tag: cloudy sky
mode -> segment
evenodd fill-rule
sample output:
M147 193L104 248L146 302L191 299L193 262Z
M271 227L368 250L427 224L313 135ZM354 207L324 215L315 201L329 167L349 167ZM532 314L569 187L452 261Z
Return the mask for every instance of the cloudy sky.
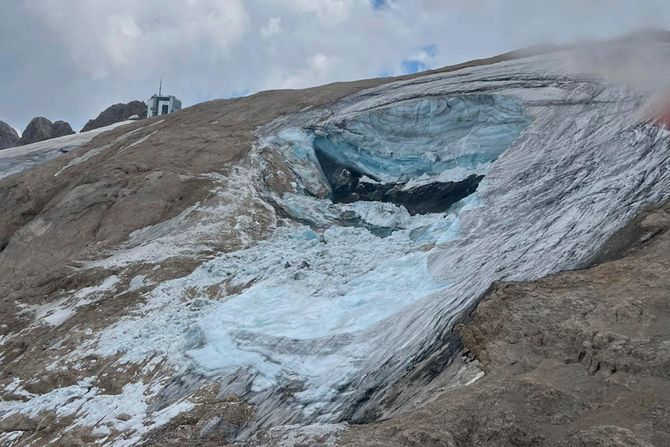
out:
M179 96L186 106L210 99L244 95L265 89L306 87L331 82L406 73L492 55L541 42L565 43L579 39L605 38L620 35L642 26L670 28L669 0L182 0L0 0L0 119L21 130L34 115L69 121L76 130L106 107L116 102L147 98L156 91L159 78L164 77L165 92Z

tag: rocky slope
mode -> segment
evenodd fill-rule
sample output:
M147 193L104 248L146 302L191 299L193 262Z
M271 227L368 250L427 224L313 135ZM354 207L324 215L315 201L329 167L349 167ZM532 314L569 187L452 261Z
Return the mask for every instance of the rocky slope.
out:
M15 146L19 140L19 136L17 132L10 126L6 123L0 120L0 149L3 149Z
M640 53L638 41L504 56L404 78L341 83L306 90L264 92L246 98L208 102L168 116L119 126L50 161L22 161L21 172L0 179L0 329L1 441L18 445L136 445L140 443L262 441L263 434L295 444L304 436L340 433L345 425L398 417L436 398L439 391L479 385L483 372L476 362L460 362L461 340L453 330L495 281L526 281L588 265L597 251L644 208L670 199L668 160L669 132L658 125L648 106L658 91L611 75L620 67L642 67L650 60L669 60L670 46L665 41L651 40ZM472 348L486 362L484 349Z
M26 145L64 136L74 134L74 132L68 123L59 120L53 123L45 117L37 117L32 119L23 132L18 144L19 145Z
M146 118L147 114L147 106L144 102L135 100L125 104L123 103L114 104L103 111L94 119L90 119L81 130L81 132L85 132L102 127L104 127L127 120L135 115L141 118Z

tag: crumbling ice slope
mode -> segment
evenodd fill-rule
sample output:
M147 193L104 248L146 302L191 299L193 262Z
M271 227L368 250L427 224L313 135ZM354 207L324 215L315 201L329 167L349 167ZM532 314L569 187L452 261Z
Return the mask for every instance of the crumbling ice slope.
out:
M465 363L457 356L463 346L452 330L495 280L530 280L586 264L607 239L647 205L668 200L670 134L648 117L649 90L606 77L608 65L639 64L636 43L597 44L598 67L581 64L582 49L570 48L520 57L509 57L403 79L366 81L293 92L269 92L233 101L206 103L166 118L120 127L76 151L0 183L3 200L20 204L4 212L0 269L5 282L1 423L3 441L20 445L94 443L117 446L180 439L243 440L269 429L285 433L287 443L302 435L342 431L341 422L365 422L399 414L428 400L436 374L441 387L456 388L472 383L483 375L476 362ZM668 60L670 46L663 39L644 43L657 59ZM41 190L25 185L40 179Z
M517 446L664 446L670 443L670 294L668 270L670 263L670 205L644 212L607 243L597 258L598 263L586 269L559 273L533 282L500 282L494 284L468 320L456 328L468 349L466 357L478 359L487 374L472 386L458 389L438 389L423 407L385 421L353 427L337 441L340 446L465 446L494 447Z

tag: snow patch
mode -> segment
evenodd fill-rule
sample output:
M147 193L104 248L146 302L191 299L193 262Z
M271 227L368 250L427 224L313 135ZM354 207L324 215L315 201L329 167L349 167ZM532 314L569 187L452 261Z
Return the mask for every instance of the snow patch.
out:
M185 400L179 401L151 414L147 414L149 402L159 391L160 387L134 383L125 385L120 394L104 394L95 384L95 378L91 377L79 382L75 385L56 389L41 395L30 395L31 399L26 401L0 401L0 420L18 412L32 418L38 418L44 412L52 412L59 417L74 416L74 422L65 431L79 427L91 427L94 434L102 436L110 434L112 430L122 432L123 436L117 437L104 445L123 447L137 445L142 435L165 424L178 414L193 408L193 404Z

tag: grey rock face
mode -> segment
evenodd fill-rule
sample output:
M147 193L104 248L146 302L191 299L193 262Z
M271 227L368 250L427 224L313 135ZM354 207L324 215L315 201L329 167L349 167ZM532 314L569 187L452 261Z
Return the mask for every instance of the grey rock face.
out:
M42 117L37 117L32 119L24 131L21 138L18 143L20 145L26 145L62 136L74 134L74 132L69 124L63 121L59 121L52 123L49 119Z
M19 145L24 145L46 140L51 138L51 132L53 124L51 121L43 117L37 117L32 119L25 129L19 142Z
M51 138L61 137L62 136L71 135L75 133L67 122L61 120L54 122L52 127Z
M144 102L135 100L136 101L131 101L126 104L120 103L112 105L99 114L96 118L88 121L86 125L82 128L81 132L85 132L94 129L106 126L126 120L135 115L136 115L140 118L145 118L147 115L147 107Z
M6 123L0 120L0 149L16 146L19 140L19 136L17 132L10 126Z

